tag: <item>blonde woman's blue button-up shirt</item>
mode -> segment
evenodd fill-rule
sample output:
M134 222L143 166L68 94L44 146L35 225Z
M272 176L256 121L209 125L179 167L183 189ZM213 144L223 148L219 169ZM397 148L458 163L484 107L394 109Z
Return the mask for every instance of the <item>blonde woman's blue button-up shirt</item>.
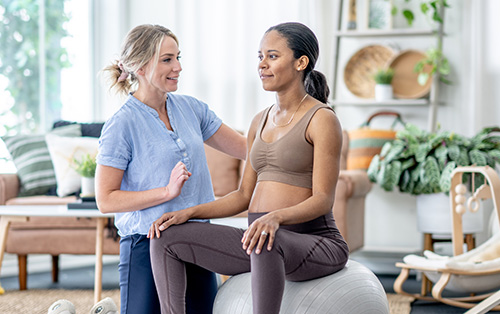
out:
M156 111L130 95L123 106L105 123L99 142L99 153L97 159L98 164L124 170L124 174L121 184L121 190L130 191L140 191L167 186L171 171L178 161L182 161L193 175L185 183L179 196L167 202L138 211L119 213L115 214L115 223L121 236L136 234L146 234L152 223L164 213L178 210L214 200L213 191L204 149L204 142L212 136L221 126L222 122L206 104L190 96L169 94L166 104L169 120L173 131L168 130Z

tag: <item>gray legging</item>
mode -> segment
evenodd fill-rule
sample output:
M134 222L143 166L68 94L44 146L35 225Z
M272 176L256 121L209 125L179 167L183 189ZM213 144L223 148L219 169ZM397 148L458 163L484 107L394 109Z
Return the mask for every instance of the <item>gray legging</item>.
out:
M343 268L348 260L348 246L337 229L332 215L328 214L309 222L295 225L281 226L276 233L275 242L271 251L264 248L259 255L252 253L249 257L242 247L241 239L245 230L226 226L205 223L191 222L170 227L161 233L161 237L151 240L150 247L152 268L160 301L162 314L173 313L185 313L185 298L186 284L185 263L192 263L217 273L227 275L233 275L251 271L252 298L254 313L264 314L268 313L279 314L284 287L285 279L292 281L304 281L331 274ZM249 225L263 213L249 213Z

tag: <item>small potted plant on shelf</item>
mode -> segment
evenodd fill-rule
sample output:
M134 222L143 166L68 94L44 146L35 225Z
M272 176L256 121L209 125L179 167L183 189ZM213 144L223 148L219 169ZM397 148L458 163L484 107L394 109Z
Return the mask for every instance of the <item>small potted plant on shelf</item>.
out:
M393 89L391 84L394 74L394 70L390 68L385 69L380 69L372 76L376 84L375 87L375 99L378 101L382 101L389 100L393 98Z
M80 159L73 158L73 161L75 170L82 178L81 197L91 197L95 195L95 184L94 180L96 168L96 163L95 156L91 156L90 154L86 154Z
M500 128L485 128L471 138L466 137L452 132L445 131L427 132L411 124L406 124L405 128L396 133L396 139L384 145L379 155L375 155L367 171L370 181L378 183L385 191L392 191L396 187L402 192L417 195L417 220L420 202L426 210L435 210L433 205L439 203L435 199L429 200L429 195L440 195L444 201L444 205L435 205L443 207L449 212L449 201L445 193L449 192L451 184L451 172L458 166L467 166L471 165L496 167L496 164L500 162L500 137L492 133L500 132ZM481 175L476 175L472 184L476 189L485 182ZM418 222L419 228L423 233L426 223ZM470 180L470 177L464 177L464 180ZM449 221L451 229L451 217Z

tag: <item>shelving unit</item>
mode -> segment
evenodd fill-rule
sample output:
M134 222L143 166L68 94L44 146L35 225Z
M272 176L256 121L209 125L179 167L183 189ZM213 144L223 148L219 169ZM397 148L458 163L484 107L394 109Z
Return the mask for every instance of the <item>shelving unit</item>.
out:
M332 99L331 103L335 106L370 106L374 107L383 106L401 107L408 106L413 106L428 107L428 130L432 131L436 129L439 86L439 73L434 74L432 81L429 97L418 99L396 99L388 101L380 102L368 99L342 99L337 97L339 62L339 56L343 38L374 38L381 41L388 38L395 39L403 37L406 38L414 36L425 36L438 38L437 43L438 45L442 43L443 33L443 23L440 22L438 30L428 29L398 29L380 30L376 29L358 30L343 30L342 24L343 22L342 14L345 0L340 0L338 10L339 14L337 30L333 33L334 39L334 43L335 59L333 72L334 76L332 88Z
M343 101L339 100L335 100L331 103L336 106L429 106L429 99L421 98L423 99L396 99L384 101L382 102L368 99L354 100L347 100Z

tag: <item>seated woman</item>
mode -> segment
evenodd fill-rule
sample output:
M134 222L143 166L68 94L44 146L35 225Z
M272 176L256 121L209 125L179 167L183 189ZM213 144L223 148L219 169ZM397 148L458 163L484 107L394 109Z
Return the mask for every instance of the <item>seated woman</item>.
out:
M325 104L329 93L325 77L314 68L319 52L317 39L310 29L300 23L284 23L270 28L260 42L258 71L265 91L276 91L276 103L258 114L253 120L248 135L248 160L239 189L218 200L179 211L164 214L150 228L152 268L160 300L162 313L185 313L185 264L195 264L214 272L227 275L233 275L251 271L253 313L279 313L284 288L285 280L298 281L308 280L335 273L344 267L348 259L348 247L336 226L332 213L332 209L338 177L342 137L340 124L333 110ZM186 221L195 218L207 219L232 216L248 209L249 228L245 230L225 226Z

